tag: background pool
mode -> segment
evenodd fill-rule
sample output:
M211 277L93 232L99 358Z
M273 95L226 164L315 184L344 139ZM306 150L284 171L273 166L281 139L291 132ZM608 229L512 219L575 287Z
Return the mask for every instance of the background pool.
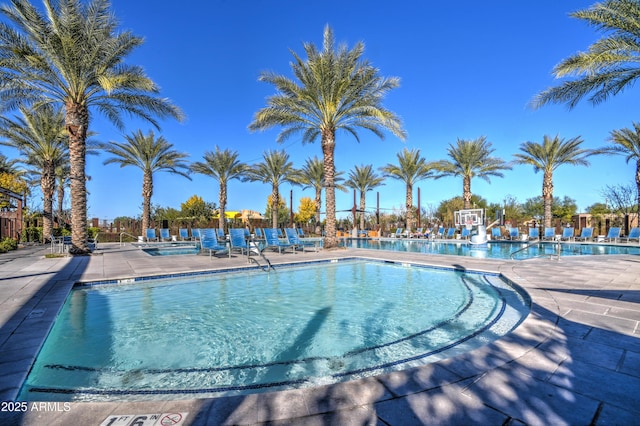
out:
M555 256L558 252L558 244L553 242L543 242L537 243L500 241L490 242L481 246L469 244L465 241L434 241L401 239L389 240L365 239L346 239L341 242L344 247L435 254L439 254L476 257L483 258L510 259L513 253L513 259L525 259L543 256ZM560 244L560 256L589 255L627 254L640 255L640 246L622 246L618 245L563 243Z
M472 349L498 338L516 327L528 311L528 300L497 276L377 262L338 262L302 267L279 269L275 272L227 273L195 278L147 281L133 285L103 285L73 290L43 347L21 393L21 400L101 400L164 395L188 397L314 385L350 379L441 359Z

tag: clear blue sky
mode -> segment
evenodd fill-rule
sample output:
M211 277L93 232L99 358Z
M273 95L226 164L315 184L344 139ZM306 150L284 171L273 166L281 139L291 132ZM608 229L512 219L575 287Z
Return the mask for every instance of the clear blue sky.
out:
M291 50L303 55L302 42L311 42L321 47L324 24L332 25L337 41L352 45L359 40L366 44L365 55L384 75L401 77L401 87L390 93L383 104L402 117L408 137L404 143L389 133L383 141L363 129L359 145L349 134L337 134L336 169L347 171L357 164L373 164L376 168L396 161L396 154L404 148L418 148L427 160L445 159L448 146L459 138L472 139L485 135L496 149L495 154L509 161L523 141L541 141L544 134L569 138L581 135L589 149L604 145L611 130L630 127L637 116L637 90L630 90L595 108L585 102L570 112L563 104L534 110L527 106L534 94L556 83L551 74L553 66L569 55L585 48L601 36L581 21L568 17L570 12L590 6L594 1L522 1L394 2L371 0L309 2L291 1L194 1L183 4L165 0L151 2L113 0L113 8L123 27L145 38L145 44L127 59L129 63L143 66L165 95L182 108L188 119L183 123L164 121L160 133L179 150L190 154L189 161L201 161L204 152L218 146L239 151L242 162L260 162L264 150L285 148L298 168L309 156L322 156L319 142L303 145L293 138L281 146L274 141L280 129L254 134L246 129L256 111L265 105L265 98L274 93L274 87L256 80L264 69L290 75ZM141 170L102 164L106 155L88 158L89 216L108 220L121 215L138 216L141 211ZM555 196L569 196L577 201L580 210L602 200L601 191L605 185L632 182L635 166L626 164L622 156L592 158L591 168L563 166L554 174ZM517 166L489 184L479 178L472 181L472 192L492 202L502 202L507 194L522 201L541 194L542 175L527 166ZM193 180L160 172L154 178L153 204L180 209L180 204L194 194L218 203L218 182L203 175L193 175ZM267 184L230 182L228 210L251 209L264 212L270 188ZM422 205L434 204L462 193L461 178L420 181ZM381 208L398 208L404 204L404 185L389 179L380 189ZM123 140L121 132L94 112L91 130L98 132L100 140ZM295 209L301 196L313 197L312 191L283 185L281 192L288 195L293 188ZM337 193L337 210L351 208L352 194ZM132 120L124 133L152 128L146 123ZM367 195L368 209L376 206L376 190Z

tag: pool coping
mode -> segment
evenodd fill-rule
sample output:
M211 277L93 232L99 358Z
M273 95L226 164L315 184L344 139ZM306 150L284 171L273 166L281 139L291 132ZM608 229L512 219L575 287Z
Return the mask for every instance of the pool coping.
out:
M585 419L627 418L638 413L625 404L617 404L609 400L599 401L548 381L566 360L559 349L549 352L543 347L556 344L563 327L563 300L558 300L558 294L543 287L548 281L535 282L519 269L532 269L553 276L550 270L566 267L549 260L513 261L493 261L485 258L475 262L452 256L429 256L400 253L402 260L418 258L421 265L436 266L446 264L465 269L469 265L479 272L498 273L526 290L534 301L530 314L512 333L493 343L465 354L428 365L368 378L318 387L210 399L138 402L71 403L71 411L46 413L48 424L63 424L72 418L94 419L90 423L98 424L110 414L129 414L137 412L172 411L191 412L186 424L248 424L289 419L353 419L366 418L379 420L405 418L406 413L399 413L400 407L411 408L411 417L424 420L421 404L414 406L417 400L430 409L428 419L443 419L452 422L459 418L486 420L490 423L508 420L535 423L544 413L536 417L503 404L495 398L504 390L505 385L492 391L484 388L486 381L500 382L501 374L516 380L530 379L544 382L546 391L556 396L570 391L573 398L581 401L583 414L553 406L548 397L539 397L560 413L558 418L572 424ZM47 286L46 293L59 307L66 297L60 297L66 287L66 294L78 277L89 279L99 268L91 268L93 264L101 264L101 276L112 274L106 268L107 252L100 263L100 256L86 259L91 266L78 274L61 275L54 286ZM638 260L625 256L616 256L615 263L629 262L633 269L625 284L630 289L640 288L640 283L633 277L638 275ZM364 250L346 250L363 258L381 259L390 256L390 252L372 254ZM23 349L34 347L39 335L19 333L23 341ZM7 359L0 359L2 378L18 379L20 372L7 374ZM26 413L19 417L24 424L37 424L38 414ZM56 318L47 308L39 317L27 319L45 322ZM532 376L527 376L527 364L545 364L544 371L535 371ZM73 263L81 263L83 259L72 258L58 264L63 269ZM561 262L581 266L586 259L565 260ZM1 394L4 400L10 399L11 389L3 389ZM640 350L632 344L625 352L634 354ZM23 356L16 364L24 366L28 363ZM604 265L611 264L609 260L595 262ZM15 347L12 353L26 353ZM30 312L35 312L39 305L35 303ZM436 406L431 398L441 401ZM328 255L343 256L344 252ZM7 352L4 344L0 352ZM538 375L550 376L543 380ZM476 390L483 389L484 396ZM311 253L299 256L315 256Z

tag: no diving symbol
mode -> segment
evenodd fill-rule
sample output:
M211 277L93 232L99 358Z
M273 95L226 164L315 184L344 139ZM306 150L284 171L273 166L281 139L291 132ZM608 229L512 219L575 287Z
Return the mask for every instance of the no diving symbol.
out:
M182 419L182 415L179 413L169 413L171 414L167 414L161 419L160 424L163 426L173 426L178 424Z

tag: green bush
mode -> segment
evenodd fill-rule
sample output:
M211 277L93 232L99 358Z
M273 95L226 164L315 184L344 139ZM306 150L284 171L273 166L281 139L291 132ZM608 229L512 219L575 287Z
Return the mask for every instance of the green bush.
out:
M18 246L18 245L17 241L11 238L5 238L4 240L0 242L0 252L4 253L12 250L16 250Z
M92 239L100 232L100 228L96 227L90 227L87 229L88 237Z
M28 227L23 230L21 238L21 242L42 242L42 227Z

